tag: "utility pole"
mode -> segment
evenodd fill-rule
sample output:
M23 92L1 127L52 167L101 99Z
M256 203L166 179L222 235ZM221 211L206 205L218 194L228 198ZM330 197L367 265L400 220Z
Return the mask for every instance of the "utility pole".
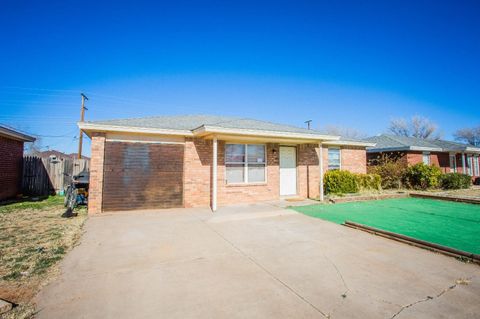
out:
M85 107L85 100L88 100L87 96L82 93L81 94L81 111L80 122L84 122L84 118L85 110L89 110ZM82 157L82 151L83 133L81 129L80 128L79 135L79 139L78 154L78 158L81 159Z
M309 131L311 128L311 126L310 128L312 120L306 120L308 121L303 122L307 124L307 127Z

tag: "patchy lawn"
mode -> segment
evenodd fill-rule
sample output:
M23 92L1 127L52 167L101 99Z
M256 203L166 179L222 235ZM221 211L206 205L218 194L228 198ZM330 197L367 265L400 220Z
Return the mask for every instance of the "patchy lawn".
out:
M420 193L432 194L446 196L462 197L480 199L480 186L475 185L467 189L451 190L434 189L423 191L419 190L403 189L388 189L377 191L367 190L369 191L361 191L357 193L351 194L328 194L325 199L335 199L347 197L353 197L351 198L366 196L392 195L399 194L403 194L411 192Z
M433 191L433 193L441 195L453 196L464 197L472 198L476 198L480 199L480 186L475 185L468 189L453 190L449 190L441 191L443 190L437 191Z
M20 305L8 314L8 318L29 318L34 310L31 300L43 284L47 283L50 278L54 276L58 269L56 265L75 244L81 235L81 230L87 216L85 208L76 209L78 216L71 218L60 217L65 210L63 206L63 196L52 196L40 201L26 201L8 204L0 206L0 298L13 302Z

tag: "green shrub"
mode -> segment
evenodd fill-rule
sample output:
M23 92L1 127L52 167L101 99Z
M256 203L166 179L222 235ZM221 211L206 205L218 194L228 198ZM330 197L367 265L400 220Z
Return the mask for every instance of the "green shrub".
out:
M358 188L361 190L380 190L381 188L381 176L377 174L355 174L356 179Z
M422 189L435 188L439 186L439 179L442 173L439 167L432 165L427 165L423 163L419 163L407 168L404 180L407 187L415 189Z
M402 161L397 157L387 156L389 155L384 155L369 161L369 165L367 169L367 173L379 175L381 179L381 186L383 189L400 188L403 186L404 175L405 175L407 168L406 162Z
M445 174L442 174L440 178L440 186L444 189L463 189L468 188L472 185L472 181L471 176L465 174L457 173L449 173Z
M329 194L356 193L359 189L356 176L352 173L348 171L338 170L331 170L326 173L324 177L324 188L326 193Z

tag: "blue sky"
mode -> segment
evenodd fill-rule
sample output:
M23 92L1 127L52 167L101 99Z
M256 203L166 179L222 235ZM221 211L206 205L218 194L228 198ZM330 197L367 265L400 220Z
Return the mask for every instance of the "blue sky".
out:
M113 2L101 1L18 1L3 1L0 13L0 122L40 136L42 147L72 152L76 150L77 135L75 123L79 115L80 91L89 95L87 120L170 114L201 113L245 116L302 126L305 120L312 119L314 128L335 125L354 128L371 135L384 132L391 118L424 115L436 122L447 139L459 127L480 125L480 19L480 1L276 1L272 2L226 1Z

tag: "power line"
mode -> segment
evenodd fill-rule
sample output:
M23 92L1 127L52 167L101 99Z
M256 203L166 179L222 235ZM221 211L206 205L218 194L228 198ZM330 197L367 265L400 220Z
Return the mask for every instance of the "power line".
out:
M13 86L2 86L0 89L5 89L24 90L39 91L58 92L62 92L77 93L81 90L74 90L56 89L37 88L32 88Z

